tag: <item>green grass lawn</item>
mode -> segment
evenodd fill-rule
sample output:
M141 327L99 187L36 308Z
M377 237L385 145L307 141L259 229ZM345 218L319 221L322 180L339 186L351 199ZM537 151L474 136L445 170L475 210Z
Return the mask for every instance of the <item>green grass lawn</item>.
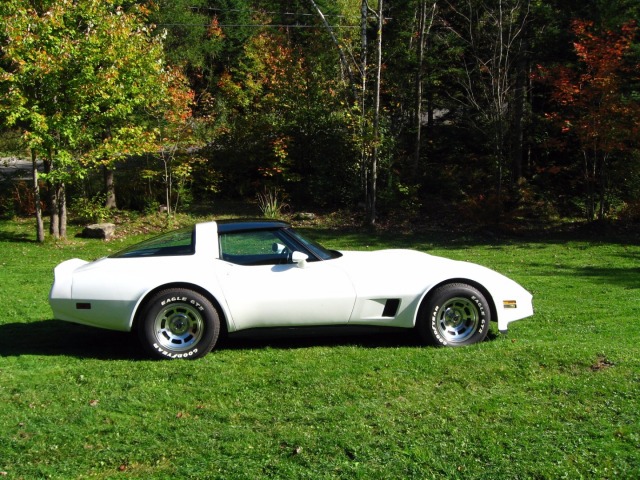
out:
M0 221L0 455L0 479L151 478L313 478L485 478L490 479L637 478L640 472L640 244L569 236L501 239L443 234L395 235L308 229L303 233L334 249L414 248L451 258L469 260L492 268L514 279L534 294L535 316L511 324L506 337L493 330L488 341L471 347L452 349L420 347L409 334L326 337L233 339L206 357L193 362L148 360L140 353L135 336L53 321L47 300L54 265L73 256L91 260L117 250L141 237L109 242L74 239L66 243L34 244L31 221Z

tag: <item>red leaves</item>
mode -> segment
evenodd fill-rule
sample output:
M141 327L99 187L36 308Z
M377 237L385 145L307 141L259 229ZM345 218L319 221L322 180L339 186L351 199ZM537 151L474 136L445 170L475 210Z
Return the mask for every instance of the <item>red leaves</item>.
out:
M208 27L207 34L208 38L220 38L218 39L224 38L224 34L221 27L219 26L219 22L217 16L214 16L211 21L211 22Z
M593 218L597 204L599 218L605 215L607 189L609 180L607 176L614 158L619 160L629 158L637 148L639 142L640 102L627 93L629 82L638 82L638 69L629 64L629 53L637 30L635 22L626 23L618 33L608 30L596 31L592 22L576 20L571 24L575 38L573 45L578 62L570 66L563 65L548 69L539 68L534 79L551 87L550 97L556 108L546 112L545 117L560 130L561 135L550 135L561 140L557 145L547 142L550 147L554 146L559 150L578 147L582 165L588 218ZM615 168L623 169L622 163L616 163Z
M630 50L637 28L635 22L630 22L624 25L619 33L608 30L596 32L592 21L574 20L571 25L575 38L573 45L579 63L574 67L560 66L550 69L539 67L534 79L552 86L551 98L560 108L546 116L557 124L563 134L574 133L584 149L608 152L625 149L628 142L633 140L633 134L627 126L636 124L640 118L640 106L624 96L623 89L626 75L635 75L626 63L626 54Z
M571 26L577 39L573 44L577 57L581 62L582 72L578 81L583 84L590 84L597 87L604 88L612 84L619 73L625 70L625 54L631 47L636 29L635 22L629 22L623 26L620 33L615 33L609 30L598 33L593 32L593 22L575 20Z

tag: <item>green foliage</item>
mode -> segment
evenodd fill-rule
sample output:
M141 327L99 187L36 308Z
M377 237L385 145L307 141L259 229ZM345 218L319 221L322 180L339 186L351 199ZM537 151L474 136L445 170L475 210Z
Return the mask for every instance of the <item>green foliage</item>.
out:
M46 301L54 265L67 258L98 258L139 240L140 236L107 242L89 239L39 245L29 242L32 226L24 222L0 222L0 295L6 299L0 324L0 401L2 405L0 455L0 470L9 478L267 478L632 478L637 470L640 398L637 300L639 284L637 242L611 241L568 235L510 239L435 232L425 235L337 233L335 228L308 230L307 234L334 249L414 248L456 259L475 261L506 274L534 293L535 316L512 324L506 337L492 330L488 341L470 348L442 349L417 346L410 333L356 336L232 339L203 359L192 363L151 361L141 356L136 336L53 321Z
M23 155L25 150L25 147L22 141L21 133L14 129L9 130L0 130L0 158L5 157L13 157Z
M101 194L89 199L81 197L74 200L71 206L71 214L76 221L83 224L92 223L99 223L107 221L112 217L113 213L111 209L105 207L105 196Z
M152 36L147 21L149 11L145 6L114 0L87 0L38 4L33 9L28 2L9 0L0 8L0 37L5 39L0 62L0 91L3 95L0 105L0 113L7 125L21 129L25 145L39 158L43 158L48 166L45 179L63 193L62 186L79 180L86 176L88 166L105 166L112 168L114 163L130 155L156 149L159 143L175 142L176 124L183 124L189 113L188 106L191 96L179 71L164 64L162 37ZM63 214L64 198L59 197L53 209Z
M129 118L136 108L148 107L154 93L159 94L157 80L161 67L157 61L161 52L161 43L151 41L146 30L138 28L144 17L144 9L134 8L126 13L116 1L101 2L85 0L70 7L56 3L44 6L42 11L31 10L21 1L7 1L2 12L2 33L8 40L2 54L6 67L0 85L6 94L1 106L9 125L22 127L27 145L52 161L63 163L60 170L69 172L67 179L73 179L73 174L83 174L77 161L80 152L86 153L98 147L101 156L110 151L126 154L122 147L138 142L142 133L139 126L122 125L122 118ZM154 79L152 87L147 79Z

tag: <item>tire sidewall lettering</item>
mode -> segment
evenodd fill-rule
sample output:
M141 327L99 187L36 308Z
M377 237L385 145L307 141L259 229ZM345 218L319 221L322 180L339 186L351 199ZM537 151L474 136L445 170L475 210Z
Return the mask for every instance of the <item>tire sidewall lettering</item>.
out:
M194 299L190 299L185 296L172 296L174 297L167 298L161 301L160 304L161 306L165 306L172 303L180 302L184 303L188 303L196 308L200 311L204 311L205 307L201 303Z
M485 310L483 302L477 297L477 296L473 295L470 298L477 306L482 319L484 325L484 320L486 316L485 314Z
M485 311L484 304L477 296L473 295L472 294L471 298L478 308L480 316L480 324L478 328L477 333L482 334L486 326L486 316Z
M440 309L440 305L436 305L432 312L431 319L431 327L434 337L440 344L444 346L448 345L448 342L441 336L437 327L437 315Z
M195 348L186 352L179 353L171 352L163 348L158 344L154 342L153 346L161 355L167 358L174 359L182 359L192 357L198 353L198 348Z
M187 301L187 297L186 297L175 296L161 301L159 305L164 306L170 303L179 302L185 302Z
M191 299L189 302L192 306L196 307L199 311L204 311L205 309L205 307L195 300Z

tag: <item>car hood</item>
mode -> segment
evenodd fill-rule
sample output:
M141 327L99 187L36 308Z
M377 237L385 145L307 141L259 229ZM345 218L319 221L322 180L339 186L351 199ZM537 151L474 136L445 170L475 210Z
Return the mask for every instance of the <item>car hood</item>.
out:
M349 274L357 287L362 286L367 290L397 290L416 291L428 289L435 285L447 280L462 280L466 279L490 286L508 285L515 284L506 277L486 267L469 262L453 260L413 250L399 249L390 249L367 252L359 251L341 251L342 257L334 261Z
M388 250L366 251L339 251L343 255L340 259L344 265L356 267L360 268L378 270L382 269L394 271L405 272L408 270L424 268L455 268L468 267L470 263L448 259L443 257L436 256L415 250L401 249L386 249Z

